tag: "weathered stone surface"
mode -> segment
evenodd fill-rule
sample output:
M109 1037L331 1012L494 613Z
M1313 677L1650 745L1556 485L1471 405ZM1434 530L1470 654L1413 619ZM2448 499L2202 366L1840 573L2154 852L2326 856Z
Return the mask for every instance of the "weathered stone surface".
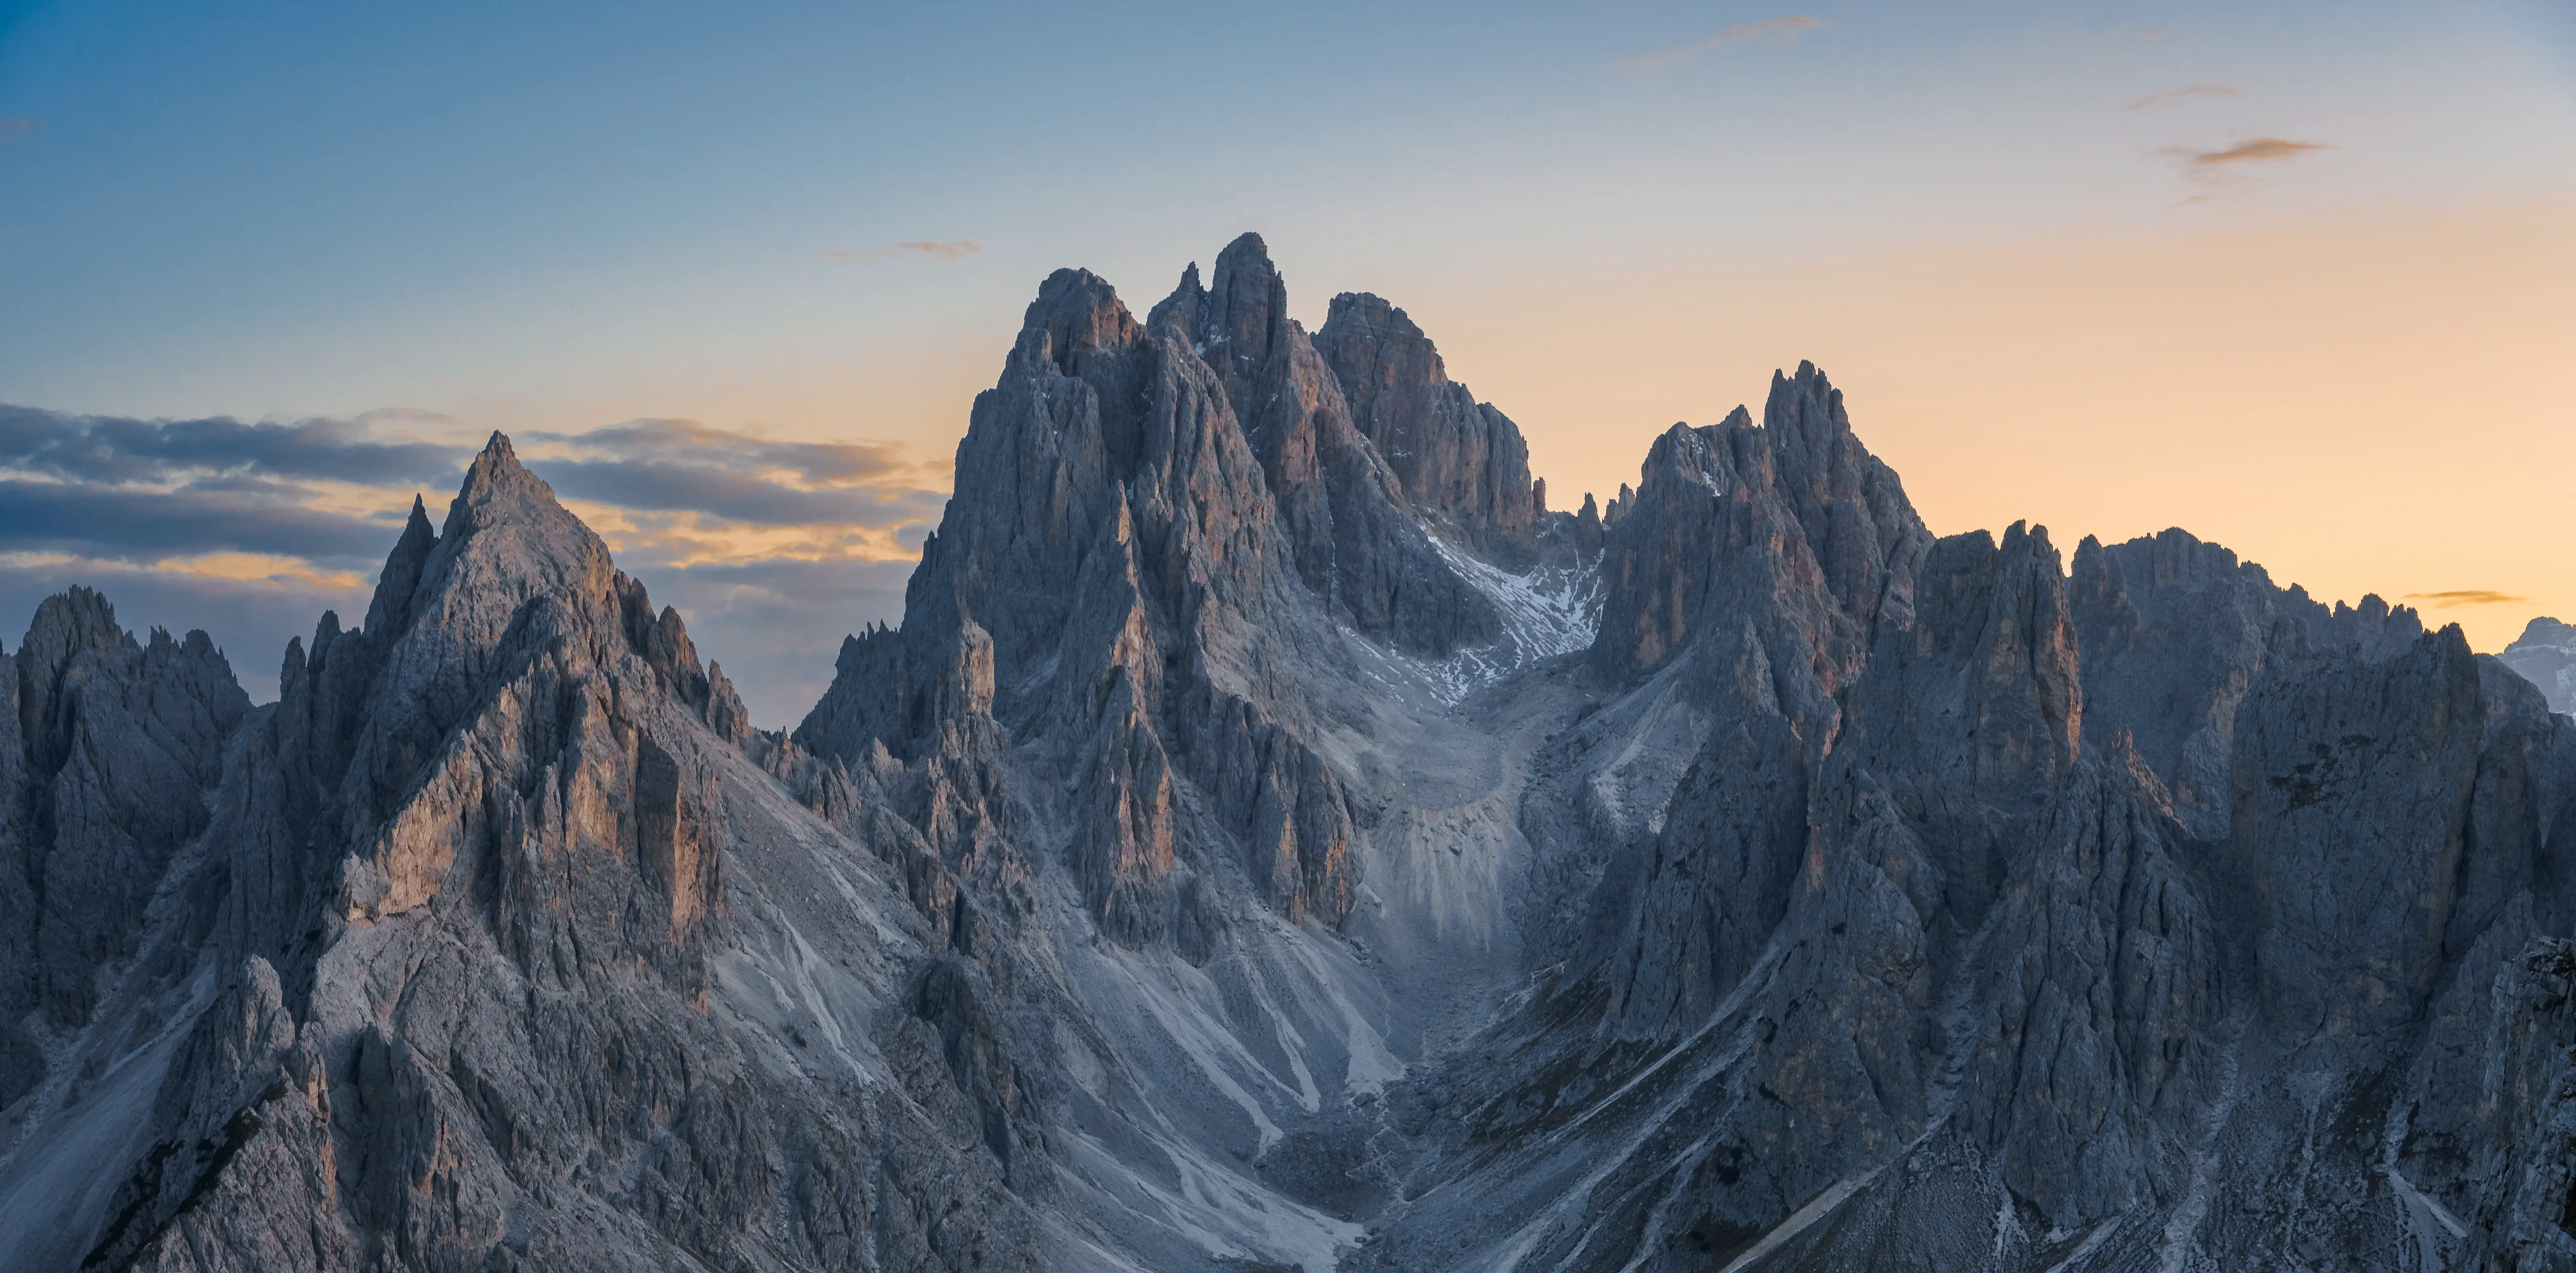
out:
M203 637L135 643L91 593L56 599L1 678L0 901L39 920L1 935L0 1269L472 1269L1697 1270L2576 1267L2569 1205L2575 1100L2576 728L2530 682L2547 627L2501 663L2375 597L2329 608L2181 530L2061 557L2043 527L1932 537L1813 366L1775 377L1763 415L1667 431L1608 506L1549 513L1512 422L1456 385L1402 310L1352 293L1309 342L1259 239L1246 235L1138 323L1100 278L1051 276L958 448L957 490L908 588L905 621L845 641L832 688L792 733L755 731L722 673L495 436L438 528L416 506L358 630L329 615L286 652L278 704L250 709Z
M1858 667L1881 620L1901 624L1910 620L1914 569L1931 542L1892 471L1865 451L1852 433L1840 395L1812 365L1802 364L1795 379L1777 375L1759 429L1741 408L1719 425L1696 429L1676 425L1649 449L1643 486L1613 502L1604 567L1606 597L1594 659L1606 673L1632 677L1660 667L1702 630L1729 630L1728 609L1810 647L1776 662L1782 676L1806 682L1791 694L1797 700L1829 698ZM1802 700L1802 715L1818 709Z
M2461 1267L2535 1273L2576 1269L2576 1161L2576 1001L2576 948L2564 939L2543 938L2508 963L2493 985L2497 1011L2493 1034L2480 1040L2489 1058L2478 1095L2493 1131L2474 1147L2477 1185L2466 1218L2475 1224L2484 1260Z
M1371 293L1346 293L1335 296L1313 344L1331 371L1357 428L1369 438L1416 510L1451 521L1460 533L1489 552L1526 558L1544 512L1544 486L1530 477L1526 445L1515 425L1491 404L1478 402L1466 387L1450 380L1434 344L1403 311Z
M1288 915L1337 922L1350 903L1349 815L1340 777L1312 749L1321 725L1293 667L1343 667L1334 620L1404 643L1442 647L1460 637L1458 613L1491 616L1409 518L1306 338L1284 314L1284 291L1257 238L1246 237L1221 256L1215 292L1188 281L1140 327L1099 278L1061 271L1040 292L998 387L982 396L958 456L959 485L977 498L954 501L909 591L903 628L851 640L834 686L796 733L802 747L847 766L879 741L897 756L935 758L939 694L927 684L939 635L972 627L990 634L985 670L993 711L1012 732L1045 738L1052 783L1081 794L1064 811L1075 830L1067 849L1105 931L1129 945L1165 940L1192 879L1214 866L1175 854L1181 779L1193 784L1272 904Z
M103 974L131 953L149 901L174 853L207 824L209 791L219 778L226 739L250 708L227 663L202 631L177 641L157 628L145 644L119 627L105 597L77 588L43 602L16 654L0 660L0 704L12 708L0 733L0 909L10 918L0 925L0 1108L34 1088L46 1068L44 1040L78 1030L90 1020Z
M0 1264L49 1268L58 1258L171 1269L734 1266L749 1258L838 1267L867 1250L894 1267L1030 1267L1034 1219L1001 1185L1008 1168L982 1150L970 1076L938 1060L939 1004L909 987L928 935L906 907L873 914L865 893L819 907L813 883L836 872L885 892L873 858L785 799L705 717L713 686L686 639L495 436L436 534L418 513L385 568L367 629L345 633L326 615L310 648L290 647L279 702L241 725L202 833L172 861L142 948L63 1063L72 1071L24 1104L0 1206L17 1218L61 1194L51 1173L66 1144L94 1145L120 1101L132 1120L102 1163L117 1187L61 1212L53 1234L0 1245ZM177 1044L153 1043L153 1020L175 1020Z
M1501 629L1489 601L1444 563L1407 507L1405 488L1355 421L1340 381L1304 331L1286 312L1286 287L1258 234L1235 239L1217 258L1211 287L1201 288L1193 265L1175 291L1152 309L1146 328L1189 346L1218 377L1249 447L1257 455L1300 575L1311 590L1357 629L1410 650L1439 655L1496 637ZM1452 483L1491 487L1517 480L1508 472L1516 455L1525 476L1525 449L1508 420L1479 420L1490 439L1502 439L1502 451L1451 459Z

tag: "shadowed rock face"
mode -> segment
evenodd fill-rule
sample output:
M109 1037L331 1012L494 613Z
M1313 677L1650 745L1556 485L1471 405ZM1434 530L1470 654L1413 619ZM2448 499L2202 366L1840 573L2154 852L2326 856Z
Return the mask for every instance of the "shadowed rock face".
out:
M201 631L179 641L156 629L144 644L119 627L107 599L84 588L43 602L16 654L0 660L0 697L12 709L0 727L0 915L0 1066L0 1107L14 1102L36 1084L44 1068L44 1040L76 1032L89 1021L97 1001L99 975L130 955L146 906L173 854L204 829L227 738L250 708L224 657Z
M1431 341L1387 301L1346 293L1310 340L1260 239L1245 235L1138 321L1103 279L1070 269L1047 279L957 451L957 490L910 584L903 624L850 637L829 693L793 731L755 731L723 674L495 434L438 525L416 505L359 628L329 615L285 652L278 703L251 708L202 634L137 642L88 591L49 600L0 677L0 906L0 1076L0 1271L67 1269L1984 1269L2576 1267L2568 936L2576 910L2576 726L2548 711L2544 625L2502 663L2376 599L2329 608L2183 531L2062 554L2043 527L1933 537L1815 367L1776 376L1763 412L1664 433L1606 511L1548 512L1513 422L1448 379Z

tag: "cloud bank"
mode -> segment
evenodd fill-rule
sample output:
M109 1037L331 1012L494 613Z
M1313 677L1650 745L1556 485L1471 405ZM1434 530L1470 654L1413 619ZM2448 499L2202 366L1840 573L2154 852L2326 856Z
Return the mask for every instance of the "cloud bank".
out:
M145 420L0 405L0 632L12 636L43 597L79 582L106 592L129 627L205 628L225 649L254 698L274 697L277 654L328 608L355 622L416 494L439 514L480 441L480 429L442 415L401 411L291 421ZM520 432L520 457L607 540L621 567L686 614L703 651L724 663L765 728L793 724L827 684L841 634L900 616L902 583L945 499L944 473L883 442L788 442L689 420L640 419L579 433Z

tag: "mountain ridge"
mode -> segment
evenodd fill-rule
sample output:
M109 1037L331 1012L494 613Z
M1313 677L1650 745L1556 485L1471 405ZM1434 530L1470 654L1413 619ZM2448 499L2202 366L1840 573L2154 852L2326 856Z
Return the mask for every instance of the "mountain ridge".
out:
M278 703L251 707L203 634L135 642L94 593L48 601L8 669L0 894L41 917L0 962L0 1268L1703 1269L2558 1266L2576 1258L2565 1226L2563 950L2575 910L2576 729L2506 665L2376 599L2330 609L2181 531L2062 555L2042 526L1934 537L1812 364L1774 374L1762 414L1667 430L1608 510L1550 511L1511 419L1450 380L1430 339L1382 298L1345 292L1310 337L1258 235L1243 235L1137 320L1104 279L1072 269L1048 277L958 447L956 488L907 588L904 622L848 637L831 688L793 730L755 731L720 670L495 433L436 528L417 500L358 629L330 614L285 652Z

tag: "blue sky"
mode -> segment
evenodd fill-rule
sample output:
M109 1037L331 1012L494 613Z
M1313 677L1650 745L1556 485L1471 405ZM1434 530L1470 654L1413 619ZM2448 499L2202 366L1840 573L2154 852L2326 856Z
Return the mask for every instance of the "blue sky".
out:
M2389 418L2338 405L2336 370L2401 347L2443 368L2513 341L2576 334L2576 317L2528 293L2576 280L2551 237L2576 225L2576 7L2557 2L1871 5L1787 9L1725 4L1179 6L190 5L100 2L0 6L0 378L0 403L79 417L324 421L346 439L456 451L492 429L556 436L553 477L747 688L763 725L789 724L826 679L840 633L895 614L905 554L935 514L947 453L1046 271L1086 264L1145 304L1242 229L1265 232L1310 322L1336 290L1375 289L1415 312L1466 381L1520 420L1559 495L1612 486L1672 418L1713 419L1783 363L1818 356L1943 532L2059 509L2060 537L2156 530L2094 461L2052 470L2025 452L2140 445L2176 407L2137 386L2162 375L2195 381L2213 402L2318 403L2208 421L2208 445L2278 435L2257 468L2341 439L2371 448L2439 409L2440 379L2372 393ZM2487 560L2473 537L2410 558L2408 545L2495 502L2476 470L2429 478L2338 467L2331 483L2197 481L2209 463L2158 471L2157 508L2327 592L2491 589L2525 606L2576 606L2565 538ZM0 510L0 631L64 581L94 579L138 622L209 626L259 694L284 638L374 574L355 557L179 542L144 549L8 532L41 516L29 495ZM380 520L453 484L410 472L285 477L250 460L130 473L100 499L267 477L264 509ZM2380 322L2348 330L2346 302L2278 311L2302 339L2253 359L2191 344L2201 318L2163 296L2199 262L2285 260L2314 243L2344 245L2287 273L2239 264L2191 284L2210 309L2252 312L2384 268ZM1957 367L2006 383L2050 336L2010 318L2062 311L2137 353L2086 352L2040 407L1981 401ZM2576 397L2533 371L2495 427L2540 467L2558 463ZM2425 505L2385 546L2347 553L2336 493L2404 477ZM740 518L743 479L817 496L852 519L793 533ZM744 470L748 441L876 447L866 468ZM2485 538L2529 540L2571 510L2537 487L2530 526ZM663 464L662 485L604 482L595 464ZM96 485L17 456L0 455L18 481ZM694 422L580 443L576 436L637 420ZM2406 313L2498 314L2418 331ZM2237 512L2263 491L2274 520ZM2181 261L2130 277L2118 262ZM2474 615L2500 632L2523 613Z

